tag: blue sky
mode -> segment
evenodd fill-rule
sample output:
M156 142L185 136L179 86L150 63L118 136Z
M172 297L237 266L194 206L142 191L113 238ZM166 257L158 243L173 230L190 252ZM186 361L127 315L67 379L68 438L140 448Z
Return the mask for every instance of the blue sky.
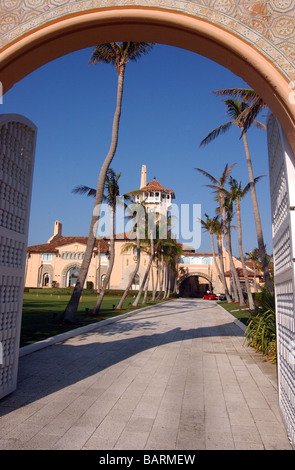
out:
M244 150L238 129L234 128L204 148L199 148L200 141L213 129L228 120L222 99L212 94L213 90L232 87L250 87L243 80L209 59L188 51L165 45L156 45L152 52L136 63L127 64L118 146L116 154L111 166L117 173L121 171L120 194L139 188L142 163L147 166L147 180L157 179L167 188L174 190L177 204L189 204L192 212L192 204L201 204L202 218L205 213L214 216L216 204L210 189L205 187L209 181L194 169L199 167L219 178L226 164L237 163L231 175L244 185L249 181ZM52 235L55 219L63 223L63 235L87 235L94 200L83 196L72 194L72 190L76 185L83 184L95 187L100 168L109 148L117 85L117 73L113 67L104 64L88 65L92 48L75 52L49 63L35 71L14 86L4 97L0 107L1 113L16 113L24 115L37 125L38 132L28 245L43 243ZM255 176L266 175L256 186L267 251L272 253L270 203L266 132L250 129L248 136ZM244 251L249 251L257 246L257 242L250 195L242 203L243 239ZM208 234L202 233L200 252L212 251ZM238 256L237 235L235 230L233 236L233 251ZM266 118L262 115L261 120L266 123ZM191 241L180 239L186 243Z

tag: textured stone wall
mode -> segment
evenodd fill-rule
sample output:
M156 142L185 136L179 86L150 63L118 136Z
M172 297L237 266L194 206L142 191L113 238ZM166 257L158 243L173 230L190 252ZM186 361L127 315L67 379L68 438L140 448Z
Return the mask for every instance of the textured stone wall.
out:
M279 124L272 114L268 120L268 143L272 222L273 251L274 255L275 271L276 312L277 332L278 376L280 407L292 445L295 446L295 311L294 295L295 279L295 267L294 263L295 253L294 235L295 231L294 223L295 195L294 187L295 169L295 157L289 145Z
M252 45L273 63L290 80L295 78L295 0L267 0L263 1L255 0L181 0L1 0L0 13L0 50L24 35L39 28L48 23L64 17L82 12L89 12L103 8L138 6L150 8L158 8L185 13L208 21L234 33L245 41Z
M13 391L16 387L20 331L21 323L25 265L32 183L37 128L28 120L19 115L0 115L0 247L0 344L1 348L0 373L0 398Z

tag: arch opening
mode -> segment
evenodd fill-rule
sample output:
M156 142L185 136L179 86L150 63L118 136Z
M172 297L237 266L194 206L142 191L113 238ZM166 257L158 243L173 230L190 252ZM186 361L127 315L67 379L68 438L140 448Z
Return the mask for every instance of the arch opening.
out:
M196 273L189 273L183 276L179 279L178 284L179 297L186 298L202 298L206 292L212 292L213 286L212 281L209 276L202 273Z

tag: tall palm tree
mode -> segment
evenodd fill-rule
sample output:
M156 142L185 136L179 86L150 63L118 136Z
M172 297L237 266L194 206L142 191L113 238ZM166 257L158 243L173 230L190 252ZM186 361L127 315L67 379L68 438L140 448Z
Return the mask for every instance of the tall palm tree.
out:
M230 238L229 227L227 222L225 202L225 192L224 194L225 185L235 164L232 164L229 168L227 163L219 180L212 175L205 171L199 168L195 169L200 172L209 179L213 184L205 186L212 188L214 193L218 195L219 206L223 221L224 235L226 245L226 249L229 257L230 266L230 270L233 276L238 292L241 307L245 305L244 299L236 269L233 260Z
M151 43L141 42L112 42L98 45L93 50L90 60L90 64L104 63L111 64L116 68L118 76L116 109L113 120L111 143L108 153L101 167L98 179L94 204L90 225L88 239L85 253L74 290L67 306L62 316L63 321L67 323L76 323L77 319L77 309L90 264L96 239L95 229L100 215L100 209L102 201L105 179L107 171L114 157L117 146L124 84L125 68L129 61L136 61L143 55L148 53L153 46Z
M219 265L217 261L217 256L215 250L214 238L214 234L216 230L217 224L218 219L219 219L218 215L217 215L212 218L211 218L205 213L206 220L200 219L201 224L204 230L209 233L210 237L213 256L214 265L215 265L218 275L219 278L223 286L224 291L226 296L227 302L230 303L232 302L228 289L225 279L224 272L222 273L221 267L219 267Z
M243 96L241 100L232 98L224 100L227 115L229 116L230 120L212 131L201 141L200 146L205 146L214 140L220 135L226 132L235 124L241 131L241 135L243 140L248 170L251 195L255 223L256 229L258 246L266 285L270 292L273 293L273 285L270 274L266 256L264 240L260 215L255 187L253 169L246 133L249 128L252 124L261 129L266 129L265 125L255 119L255 118L263 106L263 102L253 90L248 90L248 95L240 89L235 93L232 89L216 90L214 93L222 95Z
M250 189L250 182L243 188L241 182L238 183L236 179L230 177L229 186L230 184L230 190L227 195L235 202L237 222L238 234L238 238L239 252L243 270L245 282L248 298L250 310L255 310L254 302L250 286L245 260L242 243L242 234L241 211L240 204L241 200L247 195ZM258 176L255 180L255 184L262 178Z

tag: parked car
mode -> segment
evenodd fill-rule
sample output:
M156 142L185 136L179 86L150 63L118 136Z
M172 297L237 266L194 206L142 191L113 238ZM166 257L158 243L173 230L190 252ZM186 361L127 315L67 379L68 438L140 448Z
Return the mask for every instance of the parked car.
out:
M217 300L217 298L216 294L212 293L206 293L205 295L204 293L203 299L206 300Z
M220 300L226 300L226 298L225 294L217 294L217 299Z

